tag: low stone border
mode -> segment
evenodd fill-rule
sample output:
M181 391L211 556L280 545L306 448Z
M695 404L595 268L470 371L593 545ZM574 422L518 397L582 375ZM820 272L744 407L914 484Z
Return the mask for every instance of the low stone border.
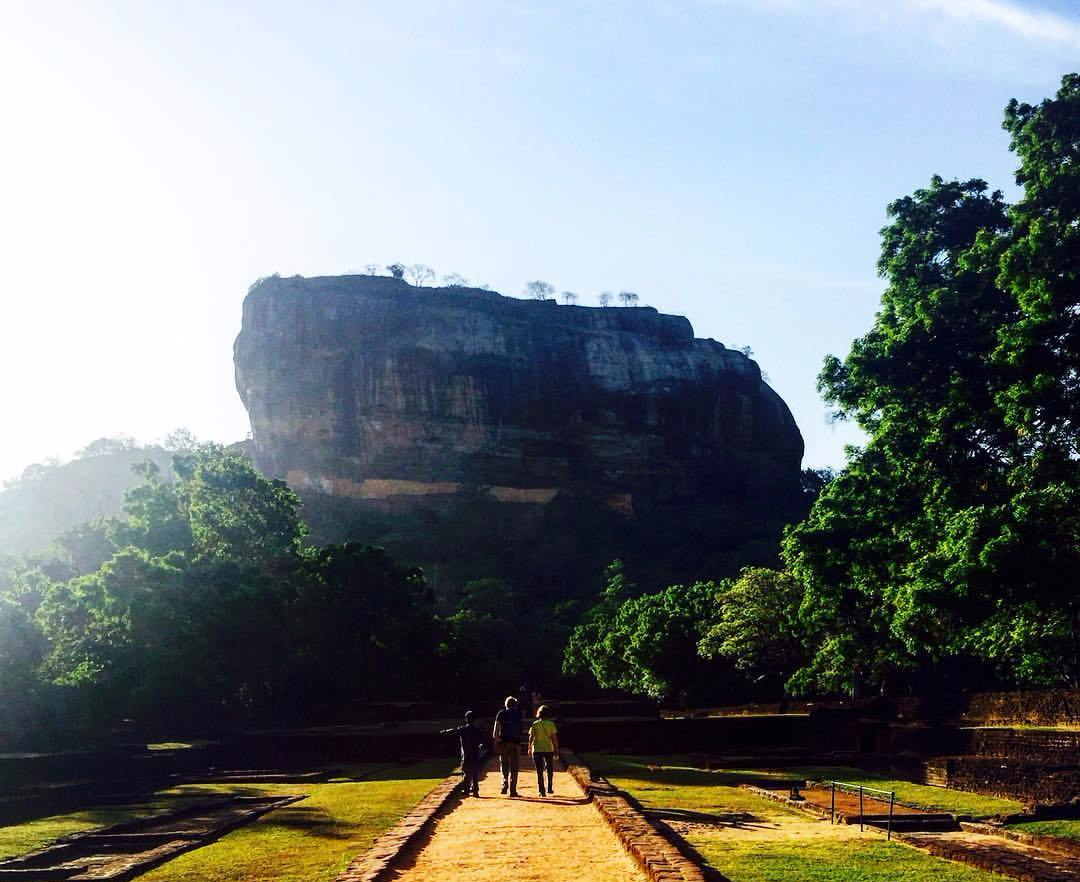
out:
M830 813L813 804L806 801L795 800L781 792L772 791L753 785L741 784L739 789L744 789L760 797L792 807L823 820L830 820Z
M971 832L1001 837L1024 844L1077 858L1080 858L1080 842L1050 835L1029 833L1025 831L1014 830L1002 825L973 822L961 822L961 828Z
M377 838L368 850L354 859L333 882L382 882L400 854L409 847L417 843L433 827L436 816L448 809L460 798L461 775L455 774L445 779L432 790L395 826Z
M626 850L653 882L706 882L706 874L700 866L688 858L609 782L601 778L594 778L590 770L570 751L562 750L560 754L568 772L577 782ZM722 875L710 873L712 880L723 880Z
M1079 877L1074 870L1059 867L1052 858L1067 862L1072 860L1058 852L1042 857L1019 852L1003 843L999 846L973 847L960 841L937 837L932 834L917 834L893 833L893 840L918 849L935 856L990 872L1019 879L1023 882L1071 882Z
M39 849L0 861L0 880L62 879L76 874L106 882L125 882L187 852L209 845L234 830L250 823L268 813L307 798L307 794L282 797L232 797L196 804L135 820L69 834ZM172 821L188 819L203 812L250 805L247 810L208 828L185 831L168 830ZM101 864L102 855L126 854L124 859ZM166 826L165 830L155 832L152 828Z

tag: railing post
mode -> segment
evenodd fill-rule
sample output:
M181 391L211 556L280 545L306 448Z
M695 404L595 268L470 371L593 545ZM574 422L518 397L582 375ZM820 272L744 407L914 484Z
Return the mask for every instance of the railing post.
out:
M836 783L835 781L831 782L832 787L831 794L831 808L830 815L831 823L835 825L835 805Z
M860 828L860 832L863 832L863 788L860 784L859 789L859 806Z
M887 834L887 840L891 840L891 831L895 798L895 791L890 791L890 801Z

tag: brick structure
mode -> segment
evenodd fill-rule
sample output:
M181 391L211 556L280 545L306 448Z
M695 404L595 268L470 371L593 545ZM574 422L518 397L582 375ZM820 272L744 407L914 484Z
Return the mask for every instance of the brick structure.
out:
M646 817L608 782L601 778L594 778L587 766L583 765L574 754L564 750L561 754L568 771L591 799L592 803L627 851L654 882L705 882L706 878L713 882L728 881L714 870L709 872L682 853L674 843L657 830Z

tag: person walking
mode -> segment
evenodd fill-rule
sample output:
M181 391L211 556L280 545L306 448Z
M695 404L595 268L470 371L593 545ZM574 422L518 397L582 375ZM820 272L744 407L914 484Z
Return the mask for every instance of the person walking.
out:
M502 777L501 793L517 797L517 784L519 772L520 743L522 739L522 715L516 698L509 696L505 699L504 707L496 714L493 731L493 740L500 759L500 769Z
M474 723L474 712L468 709L464 716L464 722L462 726L441 730L439 734L456 736L459 740L461 757L464 796L479 797L478 780L486 739L482 731Z
M547 705L541 705L536 712L536 719L529 728L529 751L532 756L537 776L538 793L542 796L553 794L554 760L558 757L559 745L556 724L550 719L551 711ZM546 791L544 776L546 769Z

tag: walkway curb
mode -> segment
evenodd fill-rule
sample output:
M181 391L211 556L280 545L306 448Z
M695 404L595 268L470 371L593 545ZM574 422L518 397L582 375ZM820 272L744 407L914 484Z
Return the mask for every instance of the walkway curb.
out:
M770 791L755 785L745 784L739 784L740 789L744 789L759 797L780 803L808 814L822 820L831 820L830 813L811 803L794 799L781 793Z
M706 882L707 878L702 868L688 858L610 783L601 778L594 779L590 770L570 751L562 750L561 755L568 772L583 790L625 849L653 882Z
M1060 852L1051 852L1045 857L1007 850L1006 837L997 837L1004 843L995 849L966 846L953 840L934 838L933 834L919 834L893 833L893 839L938 857L1025 882L1067 882L1078 878L1078 874L1054 864L1054 858L1065 861L1070 859Z
M433 826L437 816L451 807L460 797L461 775L456 773L437 785L398 823L376 839L369 849L354 859L333 882L382 882L401 853L419 841Z
M961 822L961 828L975 833L995 836L1051 851L1057 852L1075 858L1080 856L1080 842L1043 834L1035 834L1024 831L1011 829L1007 826L976 822Z

